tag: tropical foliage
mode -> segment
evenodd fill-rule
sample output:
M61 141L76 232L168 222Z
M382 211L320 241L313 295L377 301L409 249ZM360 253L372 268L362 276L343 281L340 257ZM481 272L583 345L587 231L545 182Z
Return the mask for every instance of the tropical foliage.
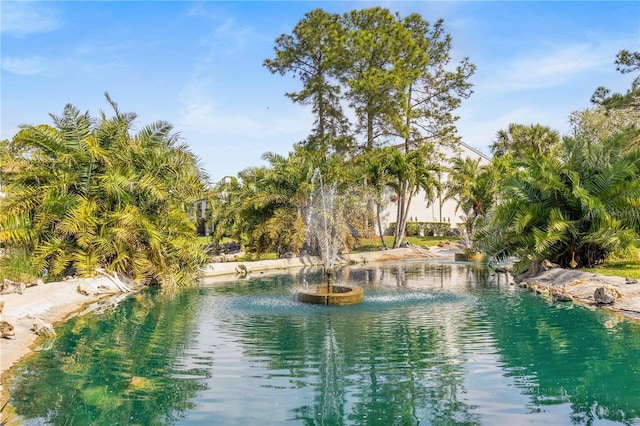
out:
M438 174L441 170L440 164L433 160L433 144L423 144L419 148L406 152L392 148L388 151L389 157L388 174L390 178L387 184L397 195L396 214L398 221L394 231L394 238L393 247L398 248L404 239L409 210L413 198L421 189L428 199L432 199L434 190L440 188L440 183L438 179Z
M102 113L98 120L70 105L66 106L61 116L52 115L53 125L26 126L9 142L1 146L1 167L6 195L0 205L0 242L7 248L9 256L27 254L34 269L55 278L72 275L92 276L98 268L124 275L135 281L172 287L179 283L188 283L195 280L200 264L207 259L197 240L193 215L193 203L204 196L206 177L198 166L196 158L172 131L172 126L168 122L158 121L133 134L135 114L121 112L107 94L107 100L115 112L112 118Z
M448 172L448 176L445 191L445 198L456 200L456 208L463 213L461 217L464 225L462 236L462 241L468 249L474 250L474 241L477 224L483 219L486 212L493 204L496 197L497 182L496 165L482 165L480 159L462 158L458 157L453 160Z
M629 139L637 138L637 130L632 130L594 145L579 139L565 138L558 156L531 155L517 162L518 172L502 185L500 201L490 213L488 223L479 233L479 245L494 258L516 256L524 267L531 262L547 259L566 267L580 267L597 265L613 253L629 254L633 250L640 227L640 150L627 147Z
M385 202L385 188L391 188L396 195L397 223L394 247L398 247L402 241L411 201L420 188L430 196L437 188L435 160L436 145L454 145L458 141L454 124L458 118L453 112L472 92L469 80L476 67L465 58L456 67L451 64L451 37L445 32L442 20L431 24L416 13L403 17L381 7L373 7L336 15L317 9L309 13L288 33L276 38L275 58L265 60L264 64L271 72L296 76L303 83L300 91L285 94L295 102L311 106L316 120L312 134L301 145L343 157L345 162L356 166L362 173L362 186L377 217Z
M335 185L342 195L341 202L349 204L345 220L352 228L359 228L358 223L366 213L361 201L366 197L358 192L361 188L357 182L353 182L345 167L343 160L338 157L326 157L324 151L297 146L294 151L285 156L273 153L265 153L263 157L269 165L247 168L241 172L238 178L218 185L217 191L220 195L216 208L215 227L218 231L214 236L215 241L220 241L224 233L240 241L248 252L262 253L268 251L274 251L279 256L300 254L305 247L307 251L315 252L308 231L311 197L315 188L314 175L321 174L328 186ZM345 231L344 239L348 239Z

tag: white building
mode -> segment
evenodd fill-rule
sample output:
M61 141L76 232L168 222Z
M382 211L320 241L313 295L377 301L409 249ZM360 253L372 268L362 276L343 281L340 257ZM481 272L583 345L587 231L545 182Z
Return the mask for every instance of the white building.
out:
M414 195L410 204L407 222L443 222L450 223L452 229L457 227L457 223L461 222L460 216L465 213L458 210L456 208L457 201L450 199L443 201L445 194L435 194L435 200L426 200L424 191L421 190L418 194ZM478 150L466 144L460 142L458 152L454 152L451 148L443 147L441 149L445 157L450 159L459 158L465 158L480 159L480 164L485 165L491 163L491 158ZM397 204L394 202L393 191L389 187L386 193L387 204L381 216L382 227L386 235L390 233L390 225L397 221L396 212ZM440 177L440 181L444 187L447 180L447 174L443 173Z

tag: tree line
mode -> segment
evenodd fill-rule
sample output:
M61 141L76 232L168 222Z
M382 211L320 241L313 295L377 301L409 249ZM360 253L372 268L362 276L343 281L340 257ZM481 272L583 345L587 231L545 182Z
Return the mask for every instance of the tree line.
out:
M222 202L218 209L218 233L229 233L259 251L271 246L278 254L299 253L307 239L304 216L310 189L308 185L315 168L320 167L328 178L368 202L354 203L346 220L357 228L359 235L383 234L379 219L380 211L388 205L388 191L393 192L398 199L396 215L399 225L394 228L394 248L402 242L408 207L416 193L425 194L425 199L417 202L434 203L436 193L443 199L454 199L461 214L463 240L471 251L484 251L492 261L517 260L520 269L546 258L565 267L595 266L610 256L633 256L640 229L639 144L638 124L640 120L638 81L637 77L626 94L612 94L600 87L594 92L592 107L571 113L569 117L570 133L564 136L545 125L513 123L498 132L491 144L492 162L483 166L479 159L461 158L443 159L437 155L438 146L426 136L409 144L371 145L365 136L358 145L357 124L348 136L353 145L343 144L345 137L322 138L329 146L315 143L322 132L317 129L287 156L265 153L268 165L244 170L233 182L218 187ZM296 33L312 18L335 16L315 11L302 20L291 35L281 35L276 47L276 57L297 58L290 49L301 36ZM616 57L619 72L637 72L640 68L640 55L623 50ZM274 60L266 60L267 67L274 68ZM439 135L445 139L453 133L444 132ZM437 178L443 174L447 176L444 183ZM341 18L348 21L354 15L348 14ZM340 89L349 91L349 85Z
M348 220L351 228L358 228L357 235L369 235L375 226L381 236L380 215L384 201L382 192L386 186L392 188L396 196L397 216L393 247L402 244L412 198L421 190L430 195L440 187L438 176L442 171L439 146L457 147L455 121L459 118L453 113L472 92L469 80L476 68L466 57L454 66L450 57L451 37L445 31L442 19L431 24L416 13L403 17L381 7L374 7L335 15L318 8L306 14L288 34L283 34L275 40L274 57L264 60L264 66L273 74L290 75L300 80L301 90L285 94L295 103L310 106L315 119L309 136L298 144L287 158L270 153L264 155L270 166L247 169L239 174L239 180L221 188L225 200L241 200L218 206L218 232L234 227L233 236L244 237L249 246L257 248L274 243L277 253L299 252L307 238L303 221L310 188L306 184L317 167L333 182L358 194L366 203L352 203ZM257 202L255 191L268 193L262 203ZM240 229L257 222L249 231ZM274 195L289 190L295 194Z

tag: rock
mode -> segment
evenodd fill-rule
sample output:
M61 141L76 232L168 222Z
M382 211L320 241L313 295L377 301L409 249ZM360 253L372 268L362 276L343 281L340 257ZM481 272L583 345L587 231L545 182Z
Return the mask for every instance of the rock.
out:
M0 313L2 313L4 306L4 301L0 301Z
M10 339L15 339L15 335L14 326L8 322L6 321L0 321L0 336L1 338Z
M24 283L16 282L7 279L3 279L3 283L2 288L0 292L1 294L5 294L14 293L23 294L24 290L26 289L26 285Z
M554 289L551 293L553 299L559 302L569 302L573 301L573 297L569 294L568 294L563 290L558 290Z
M34 287L40 284L38 283L42 281L43 280L37 280L35 282L33 281L24 283L26 288L33 287Z
M541 285L535 285L537 286L533 286L532 289L535 293L541 295L546 296L550 295L550 291L548 287Z
M547 259L546 259L542 261L540 265L542 268L542 269L546 271L547 270L559 267L559 265L553 263Z
M39 318L35 318L33 326L31 329L36 335L43 337L52 337L56 335L56 333L52 325L52 324L46 322Z
M517 274L515 278L518 283L520 283L528 279L536 277L542 270L541 266L539 265L541 264L536 261L534 261L527 270L519 274Z
M78 284L77 289L78 293L79 293L83 295L87 296L90 294L88 290L87 290L85 285L83 284Z
M636 284L638 284L639 280L638 279L630 278L626 278L625 283L629 285Z
M597 303L602 304L612 304L619 298L620 294L616 289L610 286L597 287L594 293L594 298Z

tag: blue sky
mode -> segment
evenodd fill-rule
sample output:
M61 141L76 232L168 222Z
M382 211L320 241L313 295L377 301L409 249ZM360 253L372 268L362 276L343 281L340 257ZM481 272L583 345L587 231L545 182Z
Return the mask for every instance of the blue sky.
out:
M169 120L190 146L214 181L250 166L264 164L260 156L267 151L285 154L309 134L313 120L308 109L290 102L283 93L299 89L299 82L288 76L272 75L261 64L273 55L274 39L282 33L288 33L307 11L318 8L337 13L379 5L404 15L417 11L431 23L442 17L446 31L452 36L454 61L468 56L478 69L472 80L475 93L459 108L458 132L464 142L486 152L497 131L513 123L541 123L564 133L568 132L567 117L573 111L589 107L589 100L596 87L603 85L617 91L627 90L633 77L615 72L614 58L619 49L640 50L640 2L470 1L305 2L299 1L175 1L37 2L4 0L0 2L1 22L1 139L12 138L20 124L51 123L48 113L60 114L68 102L97 117L100 111L110 112L103 95L107 90L122 111L138 113L137 128L158 120Z

